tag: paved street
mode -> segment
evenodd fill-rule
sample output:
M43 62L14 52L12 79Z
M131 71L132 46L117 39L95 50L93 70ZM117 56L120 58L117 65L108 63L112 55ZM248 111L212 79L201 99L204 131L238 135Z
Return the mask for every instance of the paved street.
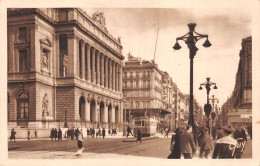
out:
M8 143L9 154L8 154L10 159L63 159L84 158L88 158L92 159L99 158L107 158L105 159L114 158L129 158L146 157L163 158L167 158L169 153L170 138L160 138L143 141L142 143L130 142L123 142L124 138L108 138L104 139L98 138L84 139L84 145L85 149L81 157L76 157L75 154L78 149L77 146L77 142L72 140L66 140L59 142L58 141L42 140L18 141L15 143ZM252 156L251 149L251 140L249 140L246 147L243 158L249 158Z

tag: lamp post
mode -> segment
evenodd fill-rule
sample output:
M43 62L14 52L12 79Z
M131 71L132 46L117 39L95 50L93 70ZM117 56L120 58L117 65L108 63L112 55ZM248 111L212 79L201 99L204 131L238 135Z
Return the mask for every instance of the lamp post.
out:
M214 97L216 96L214 95L211 96L213 97L209 99L212 103L213 111L211 112L212 122L212 127L213 129L213 125L216 115L216 110L217 106L214 104L219 102L219 99Z
M68 128L67 121L67 105L65 103L64 107L65 105L65 117L64 128Z
M123 98L124 108L123 114L124 112L124 118L123 131L123 136L126 136L126 110L127 104L126 97L124 94Z
M210 132L209 122L210 118L209 120L210 113L212 109L211 105L209 103L209 95L211 88L212 85L214 85L214 89L217 89L216 83L210 82L210 78L206 78L207 81L204 83L200 84L199 90L202 90L203 89L202 86L205 86L207 93L207 104L204 105L204 111L208 119L207 124L208 130L209 128L209 134Z
M195 44L197 43L197 41L203 38L207 38L207 39L203 45L205 47L210 47L211 45L211 44L208 39L208 35L203 35L196 32L195 31L196 23L190 23L189 25L188 23L189 31L189 32L183 36L179 37L176 38L176 42L174 46L173 47L174 50L178 50L182 48L181 47L178 42L178 40L184 40L187 45L189 49L190 67L190 100L189 115L189 119L188 123L190 126L191 124L194 130L194 126L193 107L193 59L196 54L196 53L198 50L198 49Z

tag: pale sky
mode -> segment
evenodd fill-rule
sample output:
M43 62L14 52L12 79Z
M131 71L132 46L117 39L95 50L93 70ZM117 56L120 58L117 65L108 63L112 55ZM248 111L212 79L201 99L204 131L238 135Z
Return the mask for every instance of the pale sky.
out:
M202 91L198 89L201 83L206 82L206 77L210 77L212 82L216 83L218 87L217 91L212 88L210 92L210 98L213 94L220 100L219 107L223 104L231 94L234 88L235 82L235 75L238 69L239 55L242 39L251 36L251 12L245 8L220 8L209 8L201 10L200 8L179 9L177 8L85 8L86 12L91 16L97 10L103 12L106 19L106 25L109 33L116 37L120 36L123 49L123 55L127 58L129 51L134 56L147 60L152 60L154 56L157 29L159 29L155 61L161 70L167 71L182 93L189 94L190 84L190 66L189 51L186 44L182 41L178 41L182 48L175 52L172 47L175 43L177 37L185 35L188 31L187 23L197 23L195 31L201 34L207 34L212 45L208 48L203 47L204 39L199 40L196 45L199 49L194 59L194 96L202 108L206 102L206 90L204 86Z

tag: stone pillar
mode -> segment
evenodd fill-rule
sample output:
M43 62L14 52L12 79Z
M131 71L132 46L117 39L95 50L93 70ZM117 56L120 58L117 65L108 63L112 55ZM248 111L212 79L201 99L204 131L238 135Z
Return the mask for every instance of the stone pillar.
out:
M55 43L54 47L55 53L56 54L55 57L55 61L56 61L54 65L56 67L53 69L55 73L53 74L59 76L60 76L60 72L61 66L60 68L61 63L59 62L61 62L61 58L59 44L59 35L57 34L55 34Z
M105 83L105 87L108 88L109 88L108 85L108 57L106 57L105 60L105 64L106 72L105 70L106 74L105 79L106 80Z
M86 101L85 104L85 119L86 121L90 121L90 102Z
M123 66L119 65L119 92L122 92L122 67Z
M104 120L103 118L104 121L103 122L107 123L108 121L108 108L107 104L104 104Z
M93 83L97 82L95 80L95 51L96 51L93 47L92 56L91 54L92 58L92 83Z
M116 79L115 74L116 76L115 72L116 74L115 70L116 72L115 68L116 66L114 61L113 63L113 90L115 90L115 77Z
M96 100L96 105L95 114L96 118L95 116L95 122L99 122L100 112L100 106Z
M112 104L112 111L111 114L112 112L111 118L112 116L112 123L115 123L115 108Z
M67 75L68 77L75 76L77 75L78 67L78 63L77 59L78 55L77 53L78 53L77 51L78 49L76 36L74 35L68 35L68 62Z
M102 54L100 54L101 58L101 76L100 85L103 86L104 86L104 55Z
M90 62L91 64L90 59L90 55L91 57L90 52L91 47L89 44L86 48L87 60L87 67L86 65L87 69L87 81L91 82L91 74L90 69L91 71L90 66Z
M76 58L76 62L78 63L75 64L76 68L77 75L80 79L81 78L80 73L80 66L79 68L80 64L79 52L80 54L79 49L80 49L79 46L79 41L80 43L79 38L76 38L76 44L74 48L76 49L76 55L75 53Z
M97 55L97 65L96 63L97 67L97 72L96 70L97 74L96 72L97 79L96 77L97 81L97 84L100 85L100 53L98 50Z
M85 44L82 40L81 50L82 54L81 58L83 59L81 61L82 65L82 72L81 70L82 75L82 79L85 79Z
M108 61L110 62L109 65L109 89L112 89L112 60Z
M118 91L118 63L116 63L116 78L115 76L116 86L115 91Z

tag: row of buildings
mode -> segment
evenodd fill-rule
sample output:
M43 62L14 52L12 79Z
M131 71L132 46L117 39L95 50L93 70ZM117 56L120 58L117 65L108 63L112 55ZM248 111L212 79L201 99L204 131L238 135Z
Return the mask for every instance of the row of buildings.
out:
M180 123L187 123L188 115L188 96L182 94L167 72L160 71L154 61L148 61L128 55L128 61L124 62L120 38L114 38L107 30L104 16L102 12L95 12L91 17L82 10L75 8L33 8L13 9L9 8L7 13L8 37L8 126L11 128L15 127L36 128L65 127L79 127L86 128L93 127L116 128L121 131L126 122L130 122L135 117L148 117L158 119L160 127L170 126L174 128ZM202 117L202 112L198 105L195 112L198 122Z
M250 36L251 37L244 38L241 43L242 47L239 54L240 58L238 68L235 79L235 86L233 91L231 95L223 105L222 104L221 110L222 112L221 117L221 121L223 125L242 126L251 126L252 124L252 37Z

